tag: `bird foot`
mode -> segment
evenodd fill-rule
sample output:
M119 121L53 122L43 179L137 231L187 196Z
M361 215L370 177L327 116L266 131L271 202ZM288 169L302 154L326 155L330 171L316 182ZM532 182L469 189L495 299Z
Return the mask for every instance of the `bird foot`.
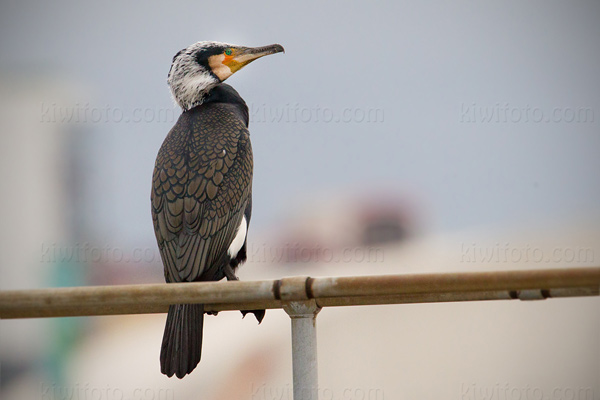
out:
M259 324L261 323L265 315L265 310L240 310L243 316L242 318L243 318L249 313L253 313L255 316Z
M238 281L239 279L235 274L231 266L229 264L225 266L224 271L226 277L228 281Z

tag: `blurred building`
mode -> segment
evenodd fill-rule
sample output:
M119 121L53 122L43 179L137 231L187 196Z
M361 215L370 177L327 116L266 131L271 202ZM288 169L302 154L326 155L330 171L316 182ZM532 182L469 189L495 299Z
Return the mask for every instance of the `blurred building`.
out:
M0 211L0 285L3 290L82 285L86 276L85 264L77 262L67 255L73 251L75 234L79 232L79 167L76 153L81 136L69 122L53 116L53 110L70 105L76 92L74 86L68 82L25 71L0 74L0 181L2 185L2 197ZM0 349L2 362L0 390L9 391L22 380L31 381L33 377L59 374L60 362L72 347L79 331L75 319L33 319L29 320L1 321Z
M275 228L270 242L275 250L281 254L280 261L285 263L314 262L327 262L334 258L342 257L342 253L347 253L356 250L376 249L388 246L397 246L419 233L423 226L423 221L420 220L420 211L413 203L412 198L393 193L377 191L372 189L370 194L351 192L344 195L337 194L333 196L322 195L300 206L300 212L290 215Z

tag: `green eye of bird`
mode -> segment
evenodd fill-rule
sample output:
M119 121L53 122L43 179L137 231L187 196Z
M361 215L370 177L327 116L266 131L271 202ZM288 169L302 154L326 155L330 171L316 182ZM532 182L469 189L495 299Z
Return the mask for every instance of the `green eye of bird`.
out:
M225 51L225 55L230 56L232 54L232 50L230 49L226 49Z

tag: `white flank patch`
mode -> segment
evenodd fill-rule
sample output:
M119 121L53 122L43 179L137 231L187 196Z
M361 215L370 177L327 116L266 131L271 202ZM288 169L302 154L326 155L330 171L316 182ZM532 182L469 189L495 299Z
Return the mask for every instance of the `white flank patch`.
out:
M247 229L247 225L245 216L244 216L238 229L237 233L228 250L228 254L232 259L236 257L239 251L242 247L245 241L246 237Z

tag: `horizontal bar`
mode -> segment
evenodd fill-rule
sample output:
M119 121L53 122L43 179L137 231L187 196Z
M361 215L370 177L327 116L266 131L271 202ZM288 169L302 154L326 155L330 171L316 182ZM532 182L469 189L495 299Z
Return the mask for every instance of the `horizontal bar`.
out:
M541 289L600 286L600 268L570 268L562 269L507 271L456 273L375 276L316 278L310 287L315 298L322 297L384 295L389 295L403 293L427 293L510 290Z
M300 301L314 298L320 307L363 305L417 303L516 299L524 289L528 291L526 299L537 289L540 293L539 298L585 296L598 296L600 285L600 268L571 268L565 269L455 273L314 278L304 277L293 277L267 281L255 281L205 282L82 287L5 291L0 292L0 319L25 318L160 313L166 312L169 304L204 303L206 311L282 308L282 301Z
M273 299L272 287L274 282L266 281L218 282L155 284L99 286L4 291L0 291L0 318L10 318L91 315L108 315L127 313L149 313L160 312L171 304L204 303L208 304L221 303L253 303ZM22 315L21 310L28 312L28 316Z

